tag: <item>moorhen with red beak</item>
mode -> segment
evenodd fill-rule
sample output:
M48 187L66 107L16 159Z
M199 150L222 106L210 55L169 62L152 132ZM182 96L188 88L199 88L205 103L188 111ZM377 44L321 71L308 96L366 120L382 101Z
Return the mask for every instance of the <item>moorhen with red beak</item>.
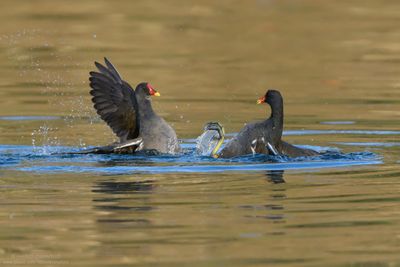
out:
M285 155L290 157L309 156L319 155L318 153L312 150L299 148L283 141L282 139L284 113L283 112L283 99L279 91L275 90L268 90L264 96L257 100L258 104L266 103L270 105L271 109L271 114L269 118L263 121L250 123L240 130L240 132L232 139L227 143L219 153L214 155L215 157L228 158L242 155L258 153L262 154Z
M95 148L84 152L95 153L132 153L141 150L150 150L162 153L176 153L180 151L180 148L176 134L172 127L162 118L155 113L151 104L151 96L161 96L149 83L143 82L137 85L135 90L125 81L121 77L116 69L107 58L104 58L106 66L95 61L95 65L100 72L90 71L90 87L93 89L89 92L93 96L92 101L97 112L119 138L120 142L112 144L108 146Z

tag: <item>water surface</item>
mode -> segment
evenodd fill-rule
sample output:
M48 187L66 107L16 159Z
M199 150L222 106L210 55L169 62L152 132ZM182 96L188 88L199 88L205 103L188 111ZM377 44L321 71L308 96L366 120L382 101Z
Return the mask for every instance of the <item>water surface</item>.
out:
M400 183L399 107L400 101L400 30L398 26L400 4L396 1L320 1L303 0L295 1L256 0L252 1L100 1L86 0L65 3L43 0L32 2L3 0L0 15L0 193L0 266L55 266L59 265L104 266L400 266ZM84 156L51 154L105 144L115 140L112 133L96 115L91 105L87 78L95 60L101 60L105 55L114 63L123 77L133 85L142 81L149 81L163 96L152 101L156 111L173 125L186 150L183 155L173 156L92 155ZM193 155L194 141L207 121L221 121L228 133L236 133L247 121L262 119L270 112L268 108L254 103L269 88L279 89L285 98L285 141L330 153L316 158L289 159L250 155L230 160L217 160Z

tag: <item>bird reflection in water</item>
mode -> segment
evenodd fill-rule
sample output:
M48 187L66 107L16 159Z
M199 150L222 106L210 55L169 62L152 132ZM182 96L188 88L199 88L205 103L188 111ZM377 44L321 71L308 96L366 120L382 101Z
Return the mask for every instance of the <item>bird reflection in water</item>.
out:
M140 181L119 180L109 179L110 180L97 181L92 188L92 192L94 195L93 202L93 210L95 210L95 218L96 230L95 234L97 241L102 244L96 251L98 257L104 257L108 255L113 258L116 255L127 255L132 252L132 246L124 247L125 242L141 242L144 229L151 229L155 224L153 220L154 214L155 206L151 204L154 190L155 188L154 181L150 180ZM139 255L149 254L148 247L137 246L134 251Z
M285 195L286 188L281 186L277 187L274 186L272 189L272 194L270 194L270 199L275 203L271 204L266 204L265 207L269 210L271 210L271 213L264 216L266 218L273 221L275 223L285 223L284 219L285 217L283 213L284 207L282 203L282 200L286 199L286 193ZM266 172L267 180L269 182L273 184L282 184L286 182L283 178L284 170L270 170ZM278 201L279 204L274 204ZM279 213L276 212L279 211Z
M110 180L97 182L92 191L93 193L97 193L96 198L93 199L95 210L105 211L105 213L99 213L98 223L120 223L137 225L138 224L150 224L149 220L143 217L144 214L151 211L155 208L147 204L154 187L153 181L149 180L145 181L118 181Z
M284 170L270 170L266 172L267 180L270 182L275 184L286 183L284 179L283 178Z
M151 151L144 151L138 152L134 155L125 155L117 154L106 157L96 162L96 166L99 167L114 167L135 166L156 166L157 164L156 162L152 161L152 159L148 156L154 156L158 153L153 150Z
M263 199L263 203L258 203L250 205L245 205L240 206L252 213L245 216L249 218L261 219L265 219L275 224L285 223L285 216L284 211L285 209L283 204L286 197L286 190L285 181L283 177L284 171L282 170L270 170L265 173L268 182L272 184L267 191L268 195L264 201ZM285 233L280 229L278 230L274 228L267 234L276 235L281 235Z

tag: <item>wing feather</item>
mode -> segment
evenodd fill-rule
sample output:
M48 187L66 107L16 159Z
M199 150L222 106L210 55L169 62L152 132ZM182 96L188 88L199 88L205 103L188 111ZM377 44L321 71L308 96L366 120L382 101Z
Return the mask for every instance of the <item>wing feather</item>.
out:
M120 139L120 142L124 142L127 140L137 138L139 135L139 121L137 101L134 90L128 83L123 80L116 69L109 60L105 57L105 66L97 62L94 63L99 72L91 71L89 79L91 88L92 101L97 112L100 116Z

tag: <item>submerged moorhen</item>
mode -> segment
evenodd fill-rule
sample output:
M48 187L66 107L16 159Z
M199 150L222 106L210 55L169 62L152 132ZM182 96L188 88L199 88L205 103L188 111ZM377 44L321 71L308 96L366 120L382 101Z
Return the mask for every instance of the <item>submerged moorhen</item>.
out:
M258 104L266 103L271 106L271 114L269 118L263 121L250 123L240 130L238 134L225 145L221 151L213 156L223 158L228 158L242 155L258 153L262 154L285 155L290 157L309 156L318 155L318 153L312 150L300 148L292 145L281 140L283 129L283 120L284 116L283 109L283 99L279 91L275 90L268 90L266 94L257 101Z
M132 153L141 150L147 150L156 151L162 153L175 153L180 151L180 147L177 138L176 134L172 127L162 118L155 113L151 104L151 96L161 96L149 83L143 82L137 85L135 90L125 81L121 77L116 69L107 58L104 58L106 66L95 61L95 65L100 72L90 71L90 87L93 89L89 92L93 96L92 101L97 112L119 138L121 142L102 147L96 148L91 152L98 153Z

